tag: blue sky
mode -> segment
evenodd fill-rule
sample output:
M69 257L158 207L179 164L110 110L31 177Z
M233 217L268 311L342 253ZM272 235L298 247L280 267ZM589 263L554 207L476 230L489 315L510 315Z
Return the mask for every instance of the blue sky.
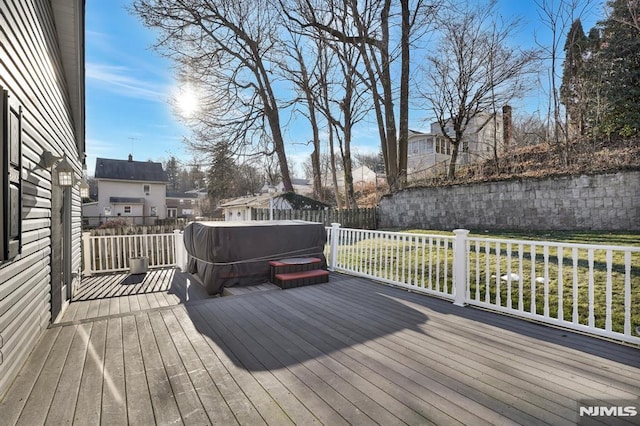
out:
M86 0L86 126L88 175L94 175L96 157L124 159L131 153L136 160L162 161L174 155L185 163L191 162L194 156L184 148L183 138L189 135L189 131L173 113L168 101L179 88L175 80L171 62L163 58L151 48L155 40L155 34L127 12L130 0ZM499 9L505 18L521 15L524 19L524 25L516 42L525 47L532 47L535 39L543 41L546 35L538 17L534 0L499 0ZM284 134L288 141L287 153L293 165L295 175L302 177L301 164L311 151L307 146L295 142L311 138L293 124ZM379 150L375 122L364 123L354 134L354 151L364 153L374 153ZM516 112L520 109L535 111L546 104L544 91L538 91L514 106ZM428 129L427 116L419 112L411 116L410 127L414 129ZM582 23L586 31L590 28L601 13L602 7L595 3L592 15Z

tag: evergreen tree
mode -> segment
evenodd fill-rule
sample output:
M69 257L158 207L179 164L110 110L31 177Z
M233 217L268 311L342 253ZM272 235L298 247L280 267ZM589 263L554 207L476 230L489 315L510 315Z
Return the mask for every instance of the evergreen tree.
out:
M600 126L602 130L608 134L616 134L622 136L631 136L640 134L640 32L626 22L632 21L632 12L627 0L609 0L607 4L609 8L608 18L600 23L602 38L600 42L601 48L598 54L598 62L607 82L603 88L603 94L608 104L607 111ZM630 7L638 8L637 2Z
M565 58L563 66L563 71L562 84L560 88L560 95L561 101L564 105L566 110L570 136L580 136L584 135L585 129L585 81L584 62L587 52L588 40L584 33L580 19L576 19L573 23L568 33L564 48L565 54Z
M232 183L236 172L236 165L232 157L230 147L225 143L216 143L214 150L211 165L207 173L207 187L209 196L215 200L219 200L235 196Z
M172 156L165 162L164 167L168 180L167 189L172 192L176 192L180 190L180 168L179 163L175 156Z

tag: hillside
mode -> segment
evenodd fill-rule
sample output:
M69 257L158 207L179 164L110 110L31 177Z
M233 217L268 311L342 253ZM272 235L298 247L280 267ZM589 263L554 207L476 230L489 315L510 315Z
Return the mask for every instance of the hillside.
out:
M570 148L570 152L567 164L563 161L562 155L548 144L543 144L518 148L503 154L497 161L493 159L469 166L459 166L456 179L452 180L447 180L445 175L417 182L412 182L409 186L440 186L467 183L506 180L524 178L540 178L544 177L589 174L612 173L622 170L640 170L640 139L605 142L595 144L590 142L574 143Z

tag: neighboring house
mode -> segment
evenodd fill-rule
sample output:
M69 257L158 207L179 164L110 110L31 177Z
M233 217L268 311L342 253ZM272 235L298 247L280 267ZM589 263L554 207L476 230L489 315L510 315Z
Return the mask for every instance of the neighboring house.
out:
M377 176L375 172L366 166L362 165L354 169L352 169L353 185L355 189L361 189L368 184L375 184ZM344 172L339 172L337 178L338 186L343 192L345 189L345 183Z
M308 208L311 209L321 209L328 208L329 206L316 200L294 193L285 193L275 194L264 194L242 197L225 202L220 205L223 210L225 221L251 221L251 208L262 209L266 209L271 208L279 210L302 209Z
M449 141L444 136L438 123L431 123L430 133L409 130L408 143L408 180L415 180L430 177L439 173L446 171L450 160L452 147ZM502 149L503 133L502 116L493 117L490 113L480 113L470 121L465 132L463 140L459 148L459 153L457 163L461 165L470 164L493 157L494 147L495 145L500 153ZM453 128L446 127L447 134L453 134Z
M0 210L0 400L48 326L64 313L74 288L80 284L81 256L81 200L78 183L83 174L85 145L84 60L84 0L15 1L3 2L0 8L0 115L0 198L4 207ZM69 180L63 179L67 171Z
M146 161L134 161L132 155L129 155L128 160L97 158L94 178L98 184L98 211L101 221L116 217L128 218L132 224L154 224L156 219L163 219L167 218L166 193L167 177L161 163Z
M187 218L189 219L200 214L198 200L199 202L198 193L193 193L166 192L166 205L167 211L166 216L168 219L183 218Z
M309 195L313 194L313 186L308 179L296 178L292 178L291 181L293 187L293 191L297 194L302 194ZM279 193L284 192L284 188L281 182L275 184L265 183L261 189L260 188L260 193L278 192Z

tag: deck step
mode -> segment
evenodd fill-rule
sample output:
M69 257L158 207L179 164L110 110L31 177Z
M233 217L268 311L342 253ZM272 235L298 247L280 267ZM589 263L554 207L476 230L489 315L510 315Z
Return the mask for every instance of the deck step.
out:
M275 274L281 274L297 272L320 269L322 266L322 261L320 258L310 257L308 258L304 258L305 262L301 263L290 263L284 262L280 260L275 260L269 261L270 269L270 282L275 283Z
M281 288L284 289L299 287L309 285L321 283L325 283L329 281L329 272L322 269L314 269L305 271L276 274L274 278L275 284Z

